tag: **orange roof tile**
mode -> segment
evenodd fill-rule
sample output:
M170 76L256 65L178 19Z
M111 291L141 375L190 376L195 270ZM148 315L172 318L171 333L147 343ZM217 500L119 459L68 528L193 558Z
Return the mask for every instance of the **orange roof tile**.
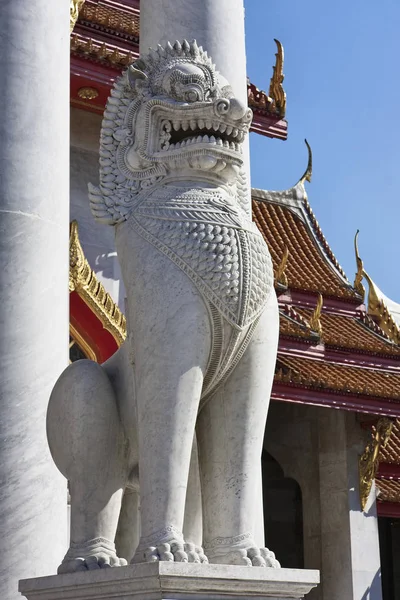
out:
M380 452L380 462L392 464L400 465L400 420L396 418L393 422L393 426L391 434L388 442L385 447L381 447Z
M279 265L286 246L290 252L286 267L289 289L320 292L325 296L331 296L351 299L357 297L355 291L336 268L328 256L324 256L306 225L291 209L272 202L262 202L253 197L253 217L269 247L275 270Z
M296 357L289 357L278 354L277 368L275 376L275 381L287 383L324 390L340 391L342 393L387 398L400 401L400 373L388 373L382 370L350 366L312 359Z
M376 485L379 491L378 500L384 502L391 502L400 503L400 481L380 479L376 479Z
M371 352L375 354L383 354L387 355L400 356L400 347L395 345L382 333L381 337L375 333L358 319L354 317L350 317L323 312L320 317L322 328L322 337L326 346L331 346ZM298 308L297 312L307 320L312 316L312 310Z

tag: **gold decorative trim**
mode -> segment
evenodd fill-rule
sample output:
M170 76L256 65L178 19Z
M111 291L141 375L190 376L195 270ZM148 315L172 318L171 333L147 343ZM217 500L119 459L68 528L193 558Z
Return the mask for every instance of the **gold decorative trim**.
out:
M140 19L139 14L131 15L124 11L120 11L101 4L85 4L80 13L80 19L112 30L121 32L130 36L139 37L140 23Z
M104 328L111 333L119 346L122 344L126 337L126 322L125 317L99 281L84 255L79 239L77 222L75 220L70 223L70 258L69 281L69 292L76 291L83 300L93 311L102 323Z
M322 338L322 325L320 319L322 311L323 303L323 297L321 293L319 293L316 308L311 316L309 321L310 329L315 332Z
M73 343L76 343L81 349L88 359L92 360L97 362L97 358L95 353L86 341L79 333L71 323L70 323L69 327L70 335L73 339ZM71 342L70 347L71 349Z
M389 338L391 340L397 344L400 344L400 330L396 322L384 302L378 296L373 282L366 271L363 269L363 273L369 285L368 300L368 315L374 318L378 325Z
M390 438L393 426L393 422L389 419L383 416L378 422L371 440L367 444L363 454L359 457L359 492L361 508L364 512L371 490L373 481L375 478L379 465L379 454L381 447L385 447Z
M304 173L300 179L299 182L303 183L307 181L311 183L312 177L312 171L313 163L312 150L310 145L307 140L308 139L304 139L308 152L308 160L307 167Z
M281 261L276 271L275 278L275 284L280 286L283 288L288 288L288 281L286 273L286 268L288 260L289 255L289 251L287 246L285 244L284 250Z
M273 68L273 74L270 81L270 85L268 95L274 100L277 112L281 118L284 118L286 111L286 94L283 88L284 74L283 75L284 55L284 50L282 44L277 39L273 39L277 45L276 62Z
M88 100L92 100L98 97L99 96L99 92L96 88L87 86L79 88L79 89L77 93L80 98Z
M77 20L79 16L79 13L85 1L86 0L70 0L70 34L71 34L75 26Z
M101 42L90 37L85 37L75 33L71 37L71 51L80 55L84 55L90 58L95 58L105 63L109 63L116 67L124 68L133 63L138 54L124 49L109 45L104 42Z
M358 247L358 239L359 231L358 229L355 235L354 242L355 253L356 259L357 271L355 275L355 279L353 285L354 289L358 292L364 301L365 295L365 288L362 284L362 282L364 275L363 261L360 257Z

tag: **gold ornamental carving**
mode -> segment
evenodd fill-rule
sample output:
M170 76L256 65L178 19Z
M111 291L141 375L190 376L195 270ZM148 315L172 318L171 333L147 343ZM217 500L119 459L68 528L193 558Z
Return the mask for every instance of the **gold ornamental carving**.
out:
M93 87L86 86L80 88L77 93L80 98L88 100L92 100L98 97L99 93L97 89Z
M392 315L384 302L377 294L375 286L373 282L366 271L362 271L369 285L368 300L368 315L374 318L375 321L380 328L388 337L392 341L396 344L400 345L400 330Z
M320 318L321 316L323 304L323 297L321 293L319 293L316 307L313 313L310 318L309 323L311 330L317 333L320 338L322 337L322 326Z
M122 344L126 337L126 322L125 317L111 297L105 290L103 285L98 280L95 273L91 268L85 256L79 240L77 221L73 220L70 225L70 241L69 245L70 257L69 280L69 292L76 291L83 300L92 310L102 323L104 328L111 333L119 346Z
M278 113L281 118L284 118L286 111L286 94L283 88L284 75L283 71L284 59L284 52L282 44L276 39L274 39L277 46L276 61L275 65L273 68L273 74L270 81L270 85L268 95L273 99Z
M308 161L306 169L299 181L303 184L306 180L307 181L311 183L312 177L313 161L312 150L310 145L307 140L306 138L304 141L306 145L308 153Z
M393 426L393 422L389 419L385 417L380 419L377 424L372 438L365 448L364 452L359 459L359 491L361 508L364 512L369 497L373 482L375 478L379 465L379 454L381 447L385 447L390 438Z
M357 230L354 241L355 255L356 256L357 272L356 271L353 287L362 298L364 301L365 293L365 289L362 282L364 275L363 261L360 257L358 249L358 240L359 230Z
M71 34L74 28L79 16L79 12L84 4L85 0L70 0L70 34Z
M288 286L288 281L286 273L286 269L289 255L289 251L287 246L285 244L284 250L281 261L277 268L275 275L275 282L276 286L286 289Z

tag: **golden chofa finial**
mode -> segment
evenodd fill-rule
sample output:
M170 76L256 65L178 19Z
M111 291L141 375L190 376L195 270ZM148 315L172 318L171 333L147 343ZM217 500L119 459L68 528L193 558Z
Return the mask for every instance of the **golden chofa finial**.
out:
M86 0L70 0L70 32L71 34L75 26L77 20L79 16L79 12L85 1Z
M275 278L275 284L280 286L283 288L288 288L288 281L286 273L286 268L289 255L289 251L287 246L285 245L281 261L276 271Z
M304 173L300 179L299 182L303 183L306 181L311 182L312 178L312 171L313 163L312 150L310 145L307 140L308 139L304 139L308 152L308 160L307 167Z
M322 325L320 319L322 311L323 303L323 296L319 293L316 307L309 321L310 329L318 334L321 339L322 336Z
M365 289L362 284L362 280L365 274L363 266L363 262L359 255L358 246L358 240L359 230L357 230L354 240L354 244L356 259L357 269L353 286L356 291L362 298L363 301L365 297Z
M286 94L283 88L283 84L284 76L283 72L284 58L284 52L282 44L276 39L274 39L277 46L276 60L275 65L273 68L273 74L270 81L270 85L268 95L273 99L278 115L282 118L284 118L286 111Z

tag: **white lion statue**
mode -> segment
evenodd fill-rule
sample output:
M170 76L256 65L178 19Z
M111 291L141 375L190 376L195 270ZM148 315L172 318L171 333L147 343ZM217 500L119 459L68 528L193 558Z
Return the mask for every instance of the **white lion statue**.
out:
M95 219L115 227L116 245L127 295L127 340L118 353L103 365L81 360L67 367L54 387L48 410L48 440L54 460L69 482L71 499L71 545L58 572L68 572L127 564L116 555L115 538L124 489L140 486L140 540L131 562L184 561L279 567L272 551L255 545L255 506L259 492L260 460L277 349L278 317L271 260L267 245L251 219L250 199L243 167L242 144L251 124L252 112L235 97L227 81L216 70L206 52L194 42L182 42L152 50L133 64L115 83L104 114L100 144L100 186L89 186L91 206ZM203 539L196 543L183 536L185 503L194 433L197 438L202 501Z

